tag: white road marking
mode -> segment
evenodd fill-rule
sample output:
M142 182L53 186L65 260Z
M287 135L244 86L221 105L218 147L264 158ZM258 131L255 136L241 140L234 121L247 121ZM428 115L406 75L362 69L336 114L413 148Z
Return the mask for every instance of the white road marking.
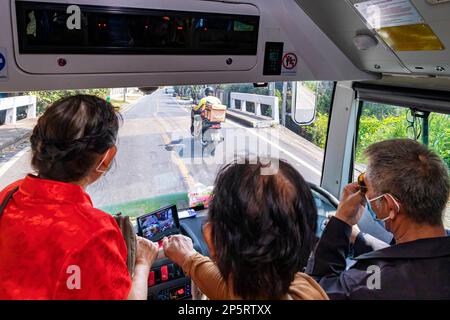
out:
M265 137L254 131L256 129L252 129L241 125L229 119L227 119L227 123L229 123L233 126L239 128L245 129L246 130L260 139L263 140L269 144L285 154L303 166L310 170L314 173L320 177L321 177L322 173L322 172L312 166L308 163L293 154L292 153L276 144ZM189 112L182 105L178 103L179 107L186 112Z
M126 107L122 110L119 112L122 114L124 114L131 110L138 102L137 100L136 102L126 105Z
M195 178L191 175L189 170L187 166L179 156L174 152L170 152L171 156L172 163L176 165L181 175L187 186L188 190L193 190L196 184ZM155 116L154 119L159 127L160 127L161 131L160 133L165 144L168 145L172 142L168 134L168 133L173 132L170 128L174 124L169 123L162 117ZM160 92L156 91L154 94ZM159 96L158 99L158 104L159 102ZM172 97L172 99L177 100ZM177 102L178 106L180 104ZM164 113L166 112L161 112Z
M126 107L121 110L121 111L119 112L123 114L127 112L131 109L131 105L126 105Z
M144 95L142 96L136 100L131 102L131 103L126 104L120 112L122 114L124 114L128 112L136 106L142 99L146 97L146 95ZM159 91L154 91L157 92Z
M252 134L263 140L271 145L291 158L303 166L307 168L316 174L320 177L322 173L318 170L303 160L293 154L287 150L281 147L277 144L270 140L247 127L245 127L227 118L227 122L229 122L236 127L242 128L246 130Z
M26 147L11 158L10 160L0 167L0 177L4 175L9 169L29 151L32 149L30 147Z
M187 113L190 113L191 112L190 108L189 111L186 107L185 109L185 105L179 103L177 99L173 97L172 96L172 100L174 100L177 104L180 109Z

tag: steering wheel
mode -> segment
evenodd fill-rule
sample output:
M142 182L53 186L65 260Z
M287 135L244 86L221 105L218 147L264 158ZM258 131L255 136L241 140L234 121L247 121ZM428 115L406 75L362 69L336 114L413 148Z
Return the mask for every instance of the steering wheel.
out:
M308 183L311 189L315 192L319 194L329 201L329 203L337 209L338 205L339 205L339 201L337 198L327 191L319 186L316 185L312 183Z

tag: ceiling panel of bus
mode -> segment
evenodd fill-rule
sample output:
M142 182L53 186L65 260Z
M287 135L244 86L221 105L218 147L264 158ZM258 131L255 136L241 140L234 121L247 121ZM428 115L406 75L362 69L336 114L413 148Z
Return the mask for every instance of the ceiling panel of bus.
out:
M19 50L15 0L0 0L0 48L6 56L6 77L0 77L0 91L6 91L58 89L70 88L142 86L212 83L285 81L304 80L361 80L378 78L376 74L362 71L328 37L303 11L294 0L245 0L245 4L240 0L219 1L211 0L97 0L94 5L127 8L191 11L210 13L245 14L260 14L260 23L256 55L161 55L85 54L23 53ZM284 53L293 52L298 56L297 73L278 76L263 76L265 42L284 42ZM72 0L69 4L88 5L94 4L89 0ZM65 4L66 0L42 0L45 2ZM59 65L60 58L67 62L63 65ZM233 64L225 63L231 57Z
M446 76L450 76L450 2L431 5L425 0L410 0L413 5L438 37L444 46L444 50L426 51L395 51L389 47L377 33L370 28L354 7L356 3L366 2L368 0L296 0L299 5L342 51L359 67L364 70L387 73ZM353 39L356 34L363 34L374 35L379 42L377 46L368 49L364 51L358 50L353 43Z

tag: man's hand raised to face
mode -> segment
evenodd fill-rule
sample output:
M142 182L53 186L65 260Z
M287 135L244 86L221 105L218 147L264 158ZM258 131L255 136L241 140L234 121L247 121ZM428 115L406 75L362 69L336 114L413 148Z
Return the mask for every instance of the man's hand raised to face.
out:
M364 211L365 202L366 202L364 195L359 191L358 183L351 183L344 188L340 203L337 209L335 217L352 226L356 225L360 219Z

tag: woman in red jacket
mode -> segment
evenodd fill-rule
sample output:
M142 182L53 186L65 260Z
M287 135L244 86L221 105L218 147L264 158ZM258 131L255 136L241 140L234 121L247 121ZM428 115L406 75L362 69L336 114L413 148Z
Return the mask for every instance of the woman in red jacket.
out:
M31 137L32 165L37 174L29 175L0 191L0 204L11 191L16 189L0 216L0 299L146 299L148 274L151 266L157 255L157 245L139 237L135 271L131 279L126 265L127 249L118 225L110 215L94 208L85 188L100 178L109 167L117 151L115 146L119 125L119 117L112 105L96 96L78 95L59 100L49 107L38 121Z

